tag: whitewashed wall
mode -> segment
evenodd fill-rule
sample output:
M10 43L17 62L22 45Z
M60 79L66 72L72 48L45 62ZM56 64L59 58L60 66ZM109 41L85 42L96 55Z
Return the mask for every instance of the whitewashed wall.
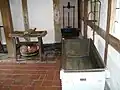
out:
M108 57L107 61L108 59L107 65L108 69L110 72L110 77L111 75L110 79L108 79L106 80L108 84L108 85L110 88L110 90L120 90L120 71L119 73L120 69L120 63L119 65L120 59L120 53L117 52L113 47L109 45L108 52ZM103 28L101 29L106 30L107 20L107 14L108 4L108 0L100 0L101 2L101 9L100 13L101 11L100 18L100 28ZM105 42L105 40L100 37L100 36L96 34L95 37L95 45L97 48L102 58L104 59ZM88 34L90 38L91 33L90 35L90 30L88 33Z
M108 4L108 0L100 0L101 4L100 17L100 25L99 26L104 30L106 30L107 18L107 9L108 5L106 4ZM104 55L105 45L105 40L98 35L99 34L95 33L95 45L100 54L102 58L103 59L104 59ZM89 38L93 38L93 33L90 28L89 26L88 28L88 32L87 33ZM90 5L88 5L89 7L90 9Z
M43 43L54 43L55 41L54 28L54 24L53 9L53 1L51 0L28 0L28 8L29 22L30 28L37 28L39 30L47 30L48 34L43 38ZM21 0L9 0L10 2L11 11L12 15L12 18L14 30L20 31L24 31L24 24L22 12L22 7Z
M120 59L120 53L119 53L113 48L109 45L108 52L108 65L107 66L110 72L111 76L111 78L107 81L109 86L111 89L112 90L120 90L120 63L119 65Z
M100 0L101 4L100 17L100 28L103 28L101 29L106 30L107 20L107 14L108 4L108 0ZM100 35L95 34L95 44L102 58L103 59L104 59L104 55L105 45L105 40L99 36Z
M13 27L15 31L21 31L22 30L23 32L24 28L23 18L22 11L22 7L21 0L9 0L10 4L11 13L12 15Z
M0 35L1 33L0 39L2 43L2 44L6 44L5 36L4 31L4 29L2 27L0 30ZM2 22L1 11L0 12L0 26L4 25L3 24Z
M108 4L108 0L100 0L101 4L101 8L100 15L101 19L100 17L100 27L105 30L106 30L106 28L107 22L106 24L107 20L107 14Z
M48 34L43 38L45 44L46 43L54 43L55 41L54 24L53 9L53 1L51 0L28 0L28 8L29 20L30 28L35 28L35 27L41 30L47 30Z

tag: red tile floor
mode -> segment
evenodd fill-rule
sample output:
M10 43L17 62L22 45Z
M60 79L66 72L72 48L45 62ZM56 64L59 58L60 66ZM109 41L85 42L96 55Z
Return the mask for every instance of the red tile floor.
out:
M61 90L61 88L59 76L60 65L60 61L61 60L57 59L56 63L41 64L33 63L22 64L12 63L0 63L0 90Z

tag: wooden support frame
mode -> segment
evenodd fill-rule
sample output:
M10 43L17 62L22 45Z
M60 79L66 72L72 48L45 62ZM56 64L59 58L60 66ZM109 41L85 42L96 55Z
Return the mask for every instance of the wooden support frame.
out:
M84 38L87 38L87 24L86 20L88 20L88 0L84 0L84 21L85 19L84 26Z
M1 0L0 5L1 14L3 23L3 26L5 34L7 48L8 52L8 56L11 57L15 56L13 54L13 47L12 38L10 37L9 36L10 33L13 32L13 27L11 14L9 0Z
M120 53L120 40L113 36L114 35L109 34L108 37L108 44L110 44L114 49ZM99 35L105 40L106 33L105 30L104 30L93 23L88 21L87 24L89 26L94 30L95 30L98 35ZM98 30L98 28L99 28L99 29Z
M28 30L29 28L29 22L28 13L27 0L21 0L22 2L22 6L23 14L24 24L25 30Z
M101 28L93 23L91 20L85 20L83 17L82 20L87 23L88 26L90 27L99 35L106 41L105 45L105 49L104 58L105 64L107 64L107 60L108 50L108 45L110 44L114 49L120 53L120 40L115 37L109 33L111 29L112 31L115 19L115 8L116 2L113 0L109 0L108 5L108 12L106 13L108 13L107 17L108 15L107 20L107 24L106 31Z
M106 32L105 39L106 43L105 41L105 46L104 59L105 64L107 64L107 62L108 50L109 38L109 34L111 27L113 23L112 24L113 21L111 20L113 20L111 16L113 12L111 11L112 9L112 5L113 1L112 0L108 0L108 8L107 17L107 21Z
M81 12L80 8L81 4L81 0L78 0L78 28L81 28L81 21L80 23L81 19L80 20L81 17L81 13L79 12Z

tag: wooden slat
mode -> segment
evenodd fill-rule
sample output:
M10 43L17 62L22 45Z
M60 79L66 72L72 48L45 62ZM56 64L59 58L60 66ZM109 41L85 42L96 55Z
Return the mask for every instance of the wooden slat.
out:
M108 43L117 51L120 53L120 40L109 34L108 39L109 39ZM100 35L105 41L105 34L106 36L105 30L104 30L93 23L88 21L87 24L89 26L94 30L96 31L98 35ZM98 28L99 28L99 29L98 30Z
M11 56L9 57L13 56L13 46L12 39L13 38L9 37L9 34L13 31L13 27L11 13L10 9L9 0L1 0L0 3L0 7L2 19L4 28L6 43L8 52L8 56Z
M106 42L105 42L104 62L105 62L105 64L107 64L107 56L108 56L109 33L112 25L113 25L113 22L114 22L113 18L110 16L113 15L113 12L112 11L115 9L112 6L113 1L112 0L108 0L108 12L107 12L107 26L106 26L106 35L105 35L105 40ZM112 9L113 8L113 10ZM111 11L112 10L112 11Z
M87 21L87 25L91 27L92 29L96 31L98 35L100 35L104 40L105 38L105 30L104 30L90 21Z
M14 31L13 34L12 32L10 36L13 37L29 37L27 36L32 37L44 37L47 33L47 31L36 31L31 33L27 35L25 35L23 31Z
M81 28L80 20L81 14L80 15L80 10L81 6L80 8L81 4L81 0L78 0L78 28Z
M88 0L84 0L84 20L87 20L88 20ZM84 38L87 38L87 22L85 21L84 24Z
M25 30L28 30L29 28L29 24L28 11L27 4L27 0L22 0L22 6L23 12L24 24Z
M120 40L109 34L109 43L114 49L120 53Z

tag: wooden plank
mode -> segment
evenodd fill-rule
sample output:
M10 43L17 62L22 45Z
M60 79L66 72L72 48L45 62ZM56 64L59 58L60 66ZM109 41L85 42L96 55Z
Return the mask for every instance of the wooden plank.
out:
M109 43L114 49L120 53L120 40L113 36L109 34Z
M28 30L29 28L29 24L28 11L27 4L27 0L22 0L22 6L23 12L24 24L25 30Z
M104 40L105 38L105 30L104 30L98 26L93 23L94 22L88 21L87 20L87 25L91 27L92 29L96 31L98 35L100 35Z
M47 31L35 31L29 34L27 34L25 35L23 31L15 31L9 35L12 37L29 37L27 36L32 37L44 37L47 33Z
M85 19L84 26L84 38L87 38L87 24L86 20L88 20L88 0L84 0L84 21Z
M106 42L105 42L104 62L105 62L105 64L107 64L107 56L108 56L109 32L110 32L111 27L114 21L113 18L110 16L113 15L113 12L112 11L115 9L112 6L113 1L112 0L108 0L108 11L107 11L107 26L106 26L106 35L105 35L105 40ZM113 8L113 10L112 9ZM112 11L111 10L112 10Z
M80 21L81 15L80 13L81 9L80 11L81 6L80 8L81 4L81 0L78 0L78 28L81 28L81 24Z
M3 23L5 36L6 42L8 53L8 55L9 57L13 57L13 46L12 39L13 38L9 37L9 34L13 31L13 27L11 13L10 9L9 0L1 0L0 5L1 14Z
M80 15L81 13L80 17L81 15L80 20L81 27L80 30L81 28L80 32L82 36L83 35L83 31L84 29L82 21L83 23L83 18L84 14L83 16L84 8L84 6L83 8L84 4L82 0L80 0L80 8L81 6L80 11L81 12Z
M120 53L120 40L116 38L112 35L109 34L108 39L109 39L108 42L114 49ZM88 21L87 24L89 26L94 30L96 31L98 35L100 35L105 41L105 37L106 35L105 30L104 30L93 23ZM99 28L99 29L98 30L98 28Z

